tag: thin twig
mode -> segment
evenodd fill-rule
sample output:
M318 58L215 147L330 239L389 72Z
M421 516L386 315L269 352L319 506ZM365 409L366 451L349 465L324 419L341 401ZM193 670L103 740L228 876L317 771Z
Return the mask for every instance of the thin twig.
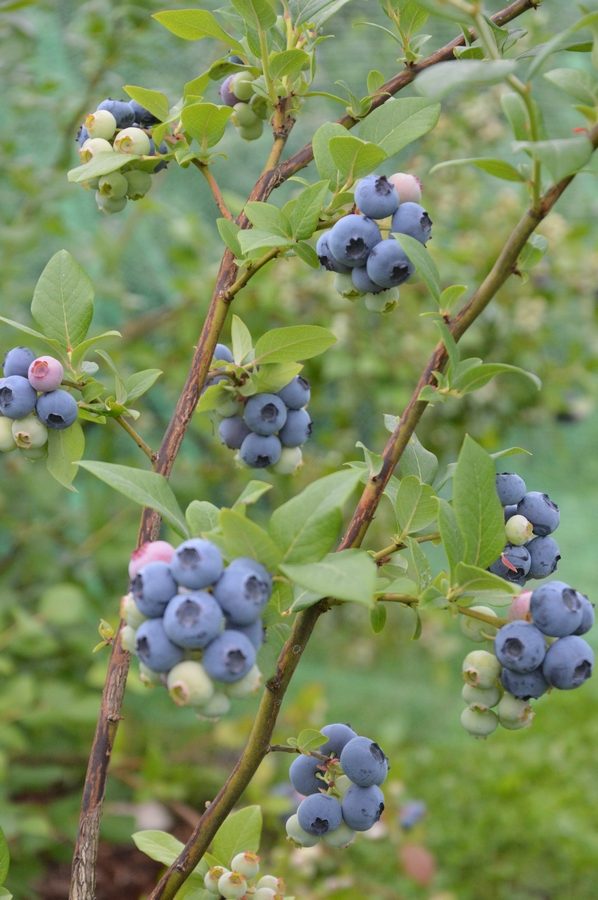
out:
M191 161L204 177L209 186L217 206L223 217L232 221L234 217L228 208L225 202L219 186L209 166L197 160Z
M129 423L124 416L120 415L113 418L128 435L133 439L136 444L148 458L153 465L156 461L157 455L133 427Z

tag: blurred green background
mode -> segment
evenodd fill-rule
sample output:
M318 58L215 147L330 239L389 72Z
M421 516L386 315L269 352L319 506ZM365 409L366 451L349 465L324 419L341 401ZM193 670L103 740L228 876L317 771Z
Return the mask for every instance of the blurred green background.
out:
M283 839L287 757L266 760L245 800L262 804L266 815L264 856L296 897L463 900L595 899L598 874L597 680L577 692L542 698L532 728L476 742L460 730L460 660L470 647L446 613L426 614L421 640L414 642L411 611L392 609L385 632L374 638L365 612L344 607L323 618L285 703L276 734L280 741L306 727L344 720L381 742L392 761L384 823L346 851L292 850ZM110 219L98 215L92 194L66 182L66 170L76 164L74 134L84 114L127 82L164 90L174 102L184 82L204 71L223 48L178 41L149 18L170 3L55 0L0 5L0 72L3 82L0 293L3 314L29 324L31 291L49 256L64 246L86 267L97 288L94 329L119 328L124 338L110 349L125 372L158 366L165 374L141 403L140 432L156 447L185 374L221 251L214 225L215 210L199 173L170 166L145 199ZM85 766L108 654L92 655L100 617L115 624L140 513L83 472L72 495L50 480L44 467L12 455L0 459L0 819L13 851L9 887L19 900L64 898ZM547 491L562 507L560 576L593 596L595 571L594 524L598 499L596 394L598 257L596 253L598 198L595 175L581 174L540 231L549 241L549 252L527 279L512 278L465 340L468 353L534 370L544 382L540 395L517 379L503 378L467 399L430 410L418 436L446 462L454 458L466 430L493 452L516 443L534 454L506 461L536 490ZM296 478L272 478L275 487L255 511L258 518L309 482L357 456L356 440L378 451L385 440L382 413L399 414L437 337L433 323L418 315L433 308L421 284L403 289L399 310L383 318L335 294L331 277L292 260L266 268L234 302L255 336L272 327L306 321L331 327L338 345L305 368L314 390L310 408L317 428ZM142 897L158 870L134 849L129 834L141 827L164 827L183 839L205 801L214 795L242 745L258 700L237 701L233 714L216 725L198 723L192 711L176 709L163 691L143 688L133 667L108 788L97 900ZM428 177L433 164L454 157L502 155L515 160L499 103L503 87L460 93L446 102L438 128L398 156L392 169L411 171L423 179L426 205L435 224L431 250L445 283L478 284L524 206L521 190L471 169L448 169ZM368 69L397 72L398 45L360 20L383 21L377 2L351 2L325 29L336 38L321 44L317 87L329 90L341 78L362 96ZM223 505L233 502L248 477L216 441L208 417L195 417L174 472L172 484L183 506L195 497ZM268 138L242 145L231 127L215 170L231 206L238 209L267 152ZM109 427L87 427L87 458L144 466L146 461L130 441ZM539 77L537 87L550 137L565 137L584 122L558 90ZM529 44L546 39L574 19L575 9L553 1L521 19ZM290 153L341 108L311 99L289 142ZM408 799L424 799L429 812L414 832L400 830L399 809ZM368 547L388 544L390 524L381 512L368 539ZM551 65L590 68L587 54L561 53ZM451 24L430 23L430 48L454 34ZM0 327L0 351L21 341L4 326ZM267 675L274 653L266 647L263 666Z

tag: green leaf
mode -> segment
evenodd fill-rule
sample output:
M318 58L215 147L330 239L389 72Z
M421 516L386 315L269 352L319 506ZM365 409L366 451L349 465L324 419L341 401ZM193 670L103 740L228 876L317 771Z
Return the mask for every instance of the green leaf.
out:
M132 839L137 848L151 859L168 866L172 864L184 848L183 844L171 835L163 831L147 829L132 834Z
M377 572L377 567L375 562L367 551L359 549L350 549L326 555L321 561L302 564L280 564L281 571L296 584L321 597L329 596L341 600L362 604L369 607L373 606Z
M196 412L199 413L209 412L217 409L221 402L228 398L231 395L226 391L224 383L221 382L214 385L211 385L204 390L196 407Z
M361 479L361 471L354 469L345 469L326 476L312 483L300 493L276 509L271 516L269 528L272 536L280 548L286 562L305 562L320 559L324 553L331 549L338 536L341 524L341 510L355 490Z
M279 235L283 237L290 237L290 232L288 223L280 209L273 204L259 201L249 201L245 206L244 211L252 225L259 230Z
M120 153L113 151L99 152L88 162L70 170L67 174L68 181L72 183L82 183L97 177L117 171L133 161L140 159L140 157L132 154Z
M594 28L598 22L598 12L591 12L580 19L572 25L563 31L558 32L553 38L541 47L540 51L535 57L531 65L527 74L527 80L531 79L533 75L543 64L549 56L566 46L571 38L576 32L585 28Z
M379 601L373 607L370 612L370 622L372 630L375 634L381 633L385 626L387 618L387 611L385 605Z
M270 75L272 79L277 80L287 77L292 79L298 75L304 69L309 68L310 62L310 56L306 51L299 49L291 49L273 53L271 54L269 64Z
M514 150L522 150L545 165L553 178L557 182L579 171L588 161L593 153L593 146L587 135L578 135L574 137L534 142L530 141L519 141L514 144Z
M414 266L417 272L426 284L434 299L440 303L440 276L437 267L429 253L419 241L407 235L401 233L393 235L403 249Z
M268 29L276 24L276 14L274 7L273 0L231 0L232 4L249 26L258 29Z
M249 557L259 561L270 570L276 569L282 555L280 550L266 531L237 511L228 509L222 509L220 515L220 524L223 536L223 541L228 558L232 558L240 556Z
M46 463L48 471L57 481L69 490L74 490L71 484L77 473L77 465L83 456L85 445L85 438L80 423L76 421L70 427L61 430L48 429L48 454Z
M376 144L364 141L351 135L331 137L329 141L329 152L341 181L352 181L370 173L380 165L387 157L386 152Z
M456 302L469 288L465 285L456 284L458 285L452 285L444 289L440 294L439 303L441 310L446 311L450 310Z
M110 330L95 336L88 338L77 345L73 350L71 357L71 363L73 368L77 368L80 364L89 350L101 344L114 338L119 338L122 336L120 332L114 330Z
M248 254L257 250L262 250L279 247L283 248L292 245L293 241L278 234L255 228L248 230L241 230L237 236L243 255Z
M146 89L146 88L134 85L124 85L124 89L127 94L151 113L163 123L169 116L169 101L165 94L159 91Z
M14 895L4 886L0 886L0 900L13 900Z
M558 68L546 73L545 72L543 77L572 97L583 104L591 106L595 106L598 94L598 85L595 80L589 73L577 68Z
M393 156L405 147L433 129L438 121L441 109L440 104L432 104L426 99L414 97L390 100L368 115L359 126L359 134L361 138L380 146L389 157Z
M237 315L233 315L232 319L231 330L232 349L234 361L237 365L241 365L252 351L253 345L251 334L244 322Z
M417 532L429 525L435 520L437 515L438 501L432 488L428 485L423 483L414 475L409 475L401 479L395 503L395 510L399 527L401 531L401 542L408 534Z
M327 179L334 188L337 183L337 168L330 151L330 138L349 135L347 129L337 123L325 123L316 130L312 140L312 145L315 163L318 173L323 179Z
M199 536L206 532L211 531L218 527L220 512L219 508L210 502L206 501L193 500L188 506L185 513L185 518L192 536Z
M451 571L455 571L456 567L460 564L463 558L465 550L465 542L454 511L452 506L445 500L439 498L438 515L439 531L441 536L441 540Z
M262 816L261 809L257 804L231 813L217 832L212 845L212 854L222 866L228 867L233 857L240 852L249 852L256 853L260 845L262 826Z
M127 394L127 402L132 402L140 397L148 391L163 373L160 369L148 369L133 374L127 377L124 382L125 390Z
M496 605L509 603L512 597L520 592L520 586L512 584L484 569L461 562L457 566L454 573L454 582L456 587L461 589L461 596L492 603Z
M451 383L451 388L457 391L462 395L476 390L482 387L495 377L502 374L515 374L526 378L531 381L539 391L541 387L541 381L536 375L517 366L499 363L483 364L481 360L477 360L477 365L468 367L461 375L458 371L456 376ZM463 360L464 364L474 360Z
M241 247L237 237L240 227L234 222L225 218L217 218L216 225L221 238L226 245L236 257L242 257L242 252Z
M326 736L322 734L322 732L312 728L306 728L301 731L297 737L297 748L301 750L304 753L317 749L323 745L326 741Z
M414 433L408 443L399 462L397 469L397 474L402 478L409 475L415 475L420 481L431 484L435 476L438 469L438 460L436 456L422 445Z
M57 340L68 353L85 338L93 315L93 303L94 293L93 286L88 276L74 258L65 250L61 250L52 257L44 269L36 285L31 305L32 316L48 338Z
M297 11L296 24L313 23L317 30L321 27L325 21L341 9L349 0L291 0L291 8Z
M7 879L10 863L10 856L8 844L2 828L0 828L0 885Z
M184 107L181 113L181 121L184 129L191 137L196 139L204 150L213 146L219 142L223 135L229 118L232 113L232 108L228 106L221 106L211 103L202 103L190 104Z
M417 0L418 5L438 17L459 23L467 26L471 26L471 16L464 10L452 5L451 0Z
M96 461L82 461L77 464L111 487L139 505L156 510L173 528L180 535L188 538L188 530L185 519L170 485L164 476L156 473L131 467Z
M327 329L321 326L313 325L298 325L275 329L267 332L259 338L255 346L255 361L261 363L295 362L311 358L322 353L336 342L336 337Z
M250 380L252 389L252 393L269 393L278 391L289 383L294 377L300 373L303 367L300 363L289 362L291 363L271 364L261 365L258 371L253 374ZM244 390L243 394L247 396Z
M233 505L233 509L240 506L253 505L266 493L272 489L273 485L269 483L257 480L250 480L241 493Z
M432 579L432 572L430 564L426 555L417 541L411 537L407 537L405 541L407 550L407 574L409 579L416 583L419 590L423 590L428 586Z
M437 164L430 170L430 174L448 167L472 165L489 174L500 179L515 182L525 182L525 176L520 173L514 166L504 160L491 158L465 158L461 159L449 160Z
M283 208L282 212L289 220L293 236L298 240L311 237L316 229L329 187L327 181L320 181L310 186L301 192L299 196L287 202Z
M314 248L305 242L299 241L294 248L295 254L311 267L318 270L320 266L319 260Z
M465 543L465 550L462 561L484 568L496 560L502 551L505 543L504 522L504 515L495 487L495 467L492 459L470 436L466 435L458 458L453 480L453 506Z
M208 37L217 39L227 44L230 49L244 54L243 46L223 29L214 15L210 11L195 9L183 9L181 10L163 11L152 14L157 21L175 35L185 40L198 41Z
M0 321L19 331L32 337L55 350L59 355L64 351L59 341L47 338L45 335L27 326L3 316L0 316Z
M516 70L518 63L514 60L461 60L453 62L441 62L425 70L416 77L414 84L416 90L421 94L436 99L440 99L452 91L461 87L474 88L478 85L493 84L502 81Z

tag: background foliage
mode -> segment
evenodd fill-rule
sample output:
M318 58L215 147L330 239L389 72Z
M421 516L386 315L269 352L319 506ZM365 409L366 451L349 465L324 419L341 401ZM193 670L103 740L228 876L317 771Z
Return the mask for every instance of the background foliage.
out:
M596 680L579 692L540 701L532 729L475 743L459 729L460 660L467 643L444 613L427 613L421 640L413 644L410 610L391 610L392 625L374 640L365 611L352 607L323 618L288 697L277 731L281 741L304 726L347 720L379 740L393 761L384 826L346 851L293 851L280 839L290 800L285 792L287 758L266 760L246 797L265 806L266 853L297 895L305 898L397 897L489 898L595 897L595 860L598 854L598 794L592 763L598 723L589 713L598 697ZM141 430L150 444L157 445L185 372L220 252L213 205L200 176L171 167L145 201L111 220L98 216L92 195L66 182L65 172L75 161L73 136L82 115L104 96L120 96L123 83L145 84L175 99L182 83L205 69L218 50L171 39L149 16L169 3L18 2L0 6L1 68L6 109L0 145L3 158L0 291L3 315L26 321L33 286L50 255L65 246L89 272L97 288L95 329L121 329L124 339L111 349L125 371L159 367L165 374L142 402ZM19 899L61 897L60 876L70 857L86 759L107 657L91 654L100 617L116 624L128 556L136 538L137 509L83 472L72 496L48 480L45 468L14 456L3 457L0 503L0 821L9 839L13 859L9 885ZM465 349L487 359L515 363L540 375L544 386L539 396L524 380L500 379L474 395L434 408L418 433L423 442L446 460L454 455L466 430L491 451L518 443L535 454L513 462L532 488L548 491L562 507L560 576L592 594L593 542L588 526L596 498L596 235L598 198L583 174L540 230L550 245L544 261L519 284L512 280L464 341ZM326 325L339 337L335 349L305 367L314 387L310 409L317 426L304 468L295 479L277 478L275 490L259 503L260 514L355 455L356 439L377 450L385 438L381 412L399 413L436 337L423 287L404 289L399 310L385 319L334 294L331 277L292 260L260 273L234 304L256 336L268 328L302 322ZM137 827L173 827L180 837L227 772L252 719L252 700L238 703L235 714L217 725L199 724L190 710L175 709L163 691L148 694L132 671L102 831L107 846L123 845L122 858L148 868L129 840ZM420 175L435 228L431 251L446 283L479 281L520 212L519 188L469 169L428 170L446 158L509 153L510 142L500 110L500 87L457 95L445 104L438 128L398 157L397 167ZM319 79L322 87L344 78L359 95L372 65L388 76L398 69L396 45L362 24L372 2L355 0L326 27L337 39L321 44ZM196 417L174 472L173 486L183 506L196 496L226 505L248 480L214 439L208 417ZM218 174L230 206L237 209L268 144L265 137L247 149L230 130ZM116 429L87 428L88 458L143 466L139 452ZM537 42L563 28L576 12L565 4L550 3L522 20ZM426 844L436 860L436 872L425 885L405 872L405 845ZM559 113L545 123L550 136L563 136L582 122L556 102L561 94L546 81L540 98ZM327 117L343 111L313 99L289 143L292 153ZM429 813L415 834L401 833L397 818L403 801L425 799ZM104 853L98 897L112 898L109 873L119 849ZM587 55L562 53L554 65L589 67ZM388 531L382 514L372 530L370 546L382 546ZM454 34L448 23L430 29L439 40ZM2 327L1 347L12 347L15 336Z

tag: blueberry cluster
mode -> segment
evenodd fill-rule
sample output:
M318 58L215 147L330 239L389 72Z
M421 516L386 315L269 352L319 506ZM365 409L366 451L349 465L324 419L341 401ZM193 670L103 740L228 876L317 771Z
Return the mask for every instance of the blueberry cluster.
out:
M347 725L335 723L323 727L322 732L328 739L314 755L301 755L295 758L289 769L290 781L297 792L305 796L295 813L286 822L287 835L295 843L304 847L313 846L322 839L331 846L344 847L351 843L357 831L367 831L378 821L384 809L384 798L379 786L385 781L388 771L388 760L379 745L366 737L360 736Z
M243 139L250 141L258 139L263 131L263 122L268 116L268 103L265 97L254 92L254 77L248 70L243 70L230 75L221 83L219 91L220 97L224 104L234 109L231 119ZM233 57L230 62L242 63L239 57Z
M231 899L250 897L254 900L283 900L285 888L284 880L268 874L258 877L260 869L258 855L250 852L239 852L232 858L230 865L230 869L217 865L210 867L204 878L204 885L208 893L223 898Z
M559 548L555 540L550 536L558 527L560 518L558 507L547 494L534 491L528 492L524 480L516 473L501 473L496 476L497 493L504 508L506 545L500 557L489 567L489 571L515 584L522 585L529 579L541 579L553 574L561 557Z
M151 683L165 683L175 704L195 706L205 717L217 717L227 712L230 705L229 697L245 696L258 688L261 674L256 664L256 654L263 641L262 613L272 591L272 576L259 562L248 558L235 558L225 568L219 548L210 541L198 538L187 540L176 548L163 541L149 542L133 555L129 566L130 592L123 600L121 613L126 623L121 636L123 647L139 656L142 678ZM223 689L216 691L214 682L220 683Z
M48 440L48 428L62 430L73 424L78 414L78 402L66 391L59 388L65 371L60 361L50 356L37 357L30 348L20 346L11 349L5 356L3 366L4 377L0 379L0 451L7 452L18 448L33 457L40 455Z
M274 466L278 474L292 474L302 463L302 446L308 439L312 431L312 421L306 407L310 399L310 384L303 376L297 376L276 393L258 393L246 398L233 393L218 411L219 419L218 431L221 441L230 449L237 450L239 459L247 466L253 468L263 468ZM214 354L214 359L233 363L233 357L229 348L222 344L218 344ZM227 376L217 374L209 383L214 384Z
M151 176L167 166L167 162L156 159L153 165L150 157L156 157L156 149L151 136L151 129L159 120L134 100L126 101L107 98L102 101L94 112L89 114L80 128L77 137L81 161L86 164L98 154L115 152L149 157L151 171L147 170L148 159L141 164L136 160L116 171L89 180L85 186L96 190L96 203L101 211L108 214L120 212L126 206L127 200L139 200L150 190L152 180ZM158 149L159 154L168 153L166 143L161 143Z
M359 294L377 294L400 285L413 274L414 267L398 240L391 237L383 238L382 232L407 234L424 244L430 239L432 222L427 212L421 205L421 184L416 177L405 173L396 173L388 178L383 175L369 175L357 183L354 196L359 212L345 215L329 230L323 233L317 241L316 250L321 266L340 275L350 276L351 282L350 290ZM379 227L375 220L388 220L387 227Z
M538 698L551 688L567 690L579 687L591 676L594 660L592 648L581 636L590 630L594 622L594 608L588 598L565 583L554 580L541 585L532 592L524 592L513 601L509 615L510 621L499 629L494 638L494 653L483 650L469 652L463 663L464 686L462 696L468 705L460 719L467 731L479 737L485 737L494 731L499 724L511 730L522 728L531 723L534 713L528 701Z

